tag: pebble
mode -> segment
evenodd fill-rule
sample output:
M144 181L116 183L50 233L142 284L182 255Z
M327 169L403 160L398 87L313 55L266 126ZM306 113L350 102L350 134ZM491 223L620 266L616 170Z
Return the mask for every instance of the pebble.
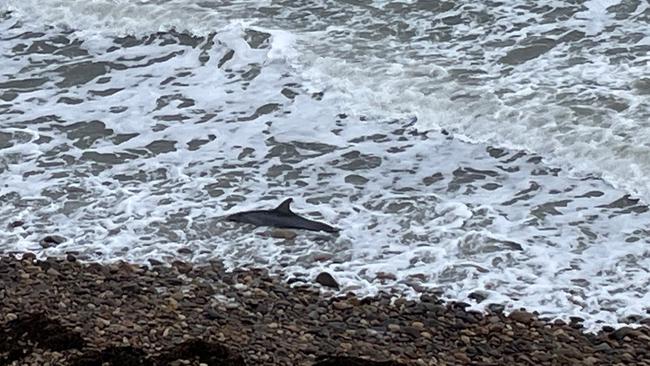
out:
M593 349L600 352L607 352L612 350L612 347L607 343L605 341L594 346Z
M415 321L410 324L415 328L420 330L424 328L424 324L422 322L418 321Z
M524 324L528 324L532 322L534 319L534 315L531 313L524 311L518 310L514 310L516 311L512 311L509 315L509 318L516 321Z
M395 332L399 332L401 328L399 325L395 324L389 324L387 327L390 331Z
M335 309L339 310L343 310L352 308L353 306L347 302L345 301L337 301L332 304L332 305Z

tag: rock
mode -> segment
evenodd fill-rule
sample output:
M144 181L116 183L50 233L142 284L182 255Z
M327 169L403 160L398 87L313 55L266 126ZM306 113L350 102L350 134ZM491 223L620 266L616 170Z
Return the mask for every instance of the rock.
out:
M477 303L481 303L483 301L488 298L489 294L485 292L481 291L474 291L468 295L469 298L477 302Z
M502 304L501 304L492 303L487 305L487 309L491 312L496 314L501 313L505 310L505 306Z
M417 329L417 328L409 326L405 326L401 328L401 332L405 334L406 334L412 338L416 338L420 336L420 330Z
M22 259L23 261L32 262L36 260L36 256L35 254L30 252L27 252L22 255Z
M12 222L7 226L11 229L23 226L25 223L25 222L21 220L17 220Z
M612 351L612 347L607 343L605 342L603 342L599 344L594 346L593 348L595 351L608 353Z
M511 312L509 316L508 317L513 320L524 324L528 324L534 320L534 316L533 314L526 311L518 310L514 310L516 311Z
M463 352L462 352L459 351L454 353L454 358L462 364L468 365L471 364L471 359Z
M49 248L58 245L62 243L66 240L64 237L57 235L49 235L45 237L40 241L40 245L44 248Z
M322 273L318 274L315 280L318 283L323 286L333 288L338 290L339 289L339 285L337 282L329 273L325 272L320 272Z
M375 278L379 280L396 280L397 278L395 275L395 274L387 272L378 272Z
M269 232L269 236L273 238L283 239L288 240L292 240L296 238L298 234L294 231L285 229L273 229L273 230Z
M583 325L584 319L580 317L572 316L570 318L570 326L575 329L579 329L583 328Z
M623 338L628 337L638 337L642 335L643 335L640 331L630 327L624 326L615 331L611 333L610 333L609 337L618 341L623 340Z
M337 301L332 304L332 305L335 309L339 310L343 310L352 308L352 305L345 301Z
M181 247L183 248L180 248L176 251L180 254L191 254L192 252L192 250L186 247Z

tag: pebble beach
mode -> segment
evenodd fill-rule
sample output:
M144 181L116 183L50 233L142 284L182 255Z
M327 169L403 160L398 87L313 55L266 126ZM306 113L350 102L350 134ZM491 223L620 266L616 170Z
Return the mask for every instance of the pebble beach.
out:
M0 365L357 365L650 365L650 329L645 326L613 328L605 327L597 333L585 332L578 319L570 323L540 319L535 313L517 309L506 316L497 306L486 312L467 311L465 303L440 301L434 294L422 294L419 299L408 299L386 293L360 299L352 294L334 294L317 284L292 286L260 269L226 271L218 261L198 266L179 261L169 265L158 263L147 266L118 262L110 264L82 263L71 255L64 259L37 260L33 254L27 253L21 257L3 256L0 260L0 335Z

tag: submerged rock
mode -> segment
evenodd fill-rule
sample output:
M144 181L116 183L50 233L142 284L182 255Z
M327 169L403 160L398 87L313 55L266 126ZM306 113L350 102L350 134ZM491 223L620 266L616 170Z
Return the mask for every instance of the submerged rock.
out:
M21 220L17 220L12 222L8 225L10 229L13 229L18 227L22 227L25 223L25 222Z
M40 245L44 248L48 248L53 247L62 243L66 240L64 237L57 235L49 235L45 237L40 241Z
M273 238L283 239L288 240L292 240L296 238L298 234L294 231L286 229L275 229L271 231L270 230L269 236Z

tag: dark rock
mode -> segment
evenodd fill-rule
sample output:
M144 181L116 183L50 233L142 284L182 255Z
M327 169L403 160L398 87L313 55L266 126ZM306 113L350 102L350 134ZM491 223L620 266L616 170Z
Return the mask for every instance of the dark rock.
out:
M477 303L481 303L483 301L488 297L488 294L481 291L474 291L468 295L469 298L476 301Z
M584 319L583 319L579 317L572 316L571 318L570 316L570 326L575 329L582 329L583 327L583 325Z
M325 272L321 272L321 273L317 275L315 281L323 286L333 288L338 290L339 289L339 285L337 282L329 273Z
M494 304L489 304L487 305L487 309L491 312L497 314L501 313L505 310L505 306L501 304L492 303Z
M293 284L299 282L304 282L304 279L299 277L294 277L287 279L287 284Z
M204 314L206 318L213 320L223 319L224 315L218 310L212 307L206 307L204 311Z
M23 226L25 224L24 221L20 220L17 220L12 222L7 226L12 229L14 228Z
M159 266L163 264L164 263L160 261L152 258L149 258L148 261L152 266Z
M624 340L622 339L627 336L632 337L637 337L643 334L640 331L630 327L624 326L615 331L611 333L610 333L609 337L618 341Z
M45 237L40 241L40 244L43 248L47 248L52 247L58 245L62 243L66 240L64 237L57 235L49 235Z
M36 260L36 256L35 254L30 252L27 252L22 255L22 260L25 261L32 262Z

